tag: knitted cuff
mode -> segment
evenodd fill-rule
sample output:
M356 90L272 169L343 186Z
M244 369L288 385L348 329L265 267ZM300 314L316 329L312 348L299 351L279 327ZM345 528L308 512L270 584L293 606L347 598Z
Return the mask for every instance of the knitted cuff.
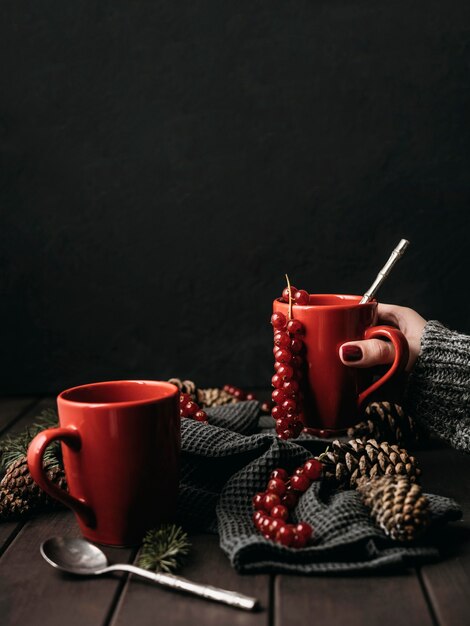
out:
M405 397L405 407L424 431L442 438L455 448L470 452L470 337L447 329L440 322L432 320L427 323L421 339L421 351L408 381Z

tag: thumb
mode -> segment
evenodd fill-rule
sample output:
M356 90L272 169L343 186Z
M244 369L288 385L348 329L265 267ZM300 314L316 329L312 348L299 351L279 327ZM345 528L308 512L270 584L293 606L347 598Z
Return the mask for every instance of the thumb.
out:
M345 343L339 348L339 356L344 365L361 368L366 368L378 365L388 364L393 362L395 355L395 350L392 343L378 339L365 340Z

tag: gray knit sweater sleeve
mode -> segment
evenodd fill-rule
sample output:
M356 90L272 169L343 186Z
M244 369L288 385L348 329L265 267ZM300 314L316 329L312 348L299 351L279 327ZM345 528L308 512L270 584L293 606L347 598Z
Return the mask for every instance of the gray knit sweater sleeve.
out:
M421 351L408 381L405 399L406 408L424 430L443 439L456 448L470 452L470 337L447 329L437 321L429 321L424 330L421 341Z

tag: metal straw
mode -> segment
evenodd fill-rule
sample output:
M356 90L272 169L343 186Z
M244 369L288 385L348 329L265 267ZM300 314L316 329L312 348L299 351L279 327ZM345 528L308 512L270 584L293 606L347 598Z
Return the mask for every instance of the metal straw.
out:
M361 304L369 302L370 300L376 293L391 271L395 264L403 255L409 245L409 241L405 239L401 239L399 243L393 251L388 260L377 276L374 282L362 298L360 302Z

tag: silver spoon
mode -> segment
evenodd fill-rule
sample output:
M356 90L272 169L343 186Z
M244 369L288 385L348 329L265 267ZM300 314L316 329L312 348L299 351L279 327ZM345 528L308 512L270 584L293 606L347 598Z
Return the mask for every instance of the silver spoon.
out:
M366 292L359 303L361 304L369 302L376 293L382 284L388 276L396 263L403 255L409 245L409 240L401 239L399 243L393 251L383 268L381 269L372 285Z
M128 564L119 564L109 565L106 555L96 546L83 539L54 537L43 542L40 547L41 554L46 561L57 569L76 575L99 575L116 571L125 571L151 580L165 587L184 592L242 609L253 610L259 605L256 598L206 585L194 583L186 579L169 574L159 573L153 573L147 570Z

